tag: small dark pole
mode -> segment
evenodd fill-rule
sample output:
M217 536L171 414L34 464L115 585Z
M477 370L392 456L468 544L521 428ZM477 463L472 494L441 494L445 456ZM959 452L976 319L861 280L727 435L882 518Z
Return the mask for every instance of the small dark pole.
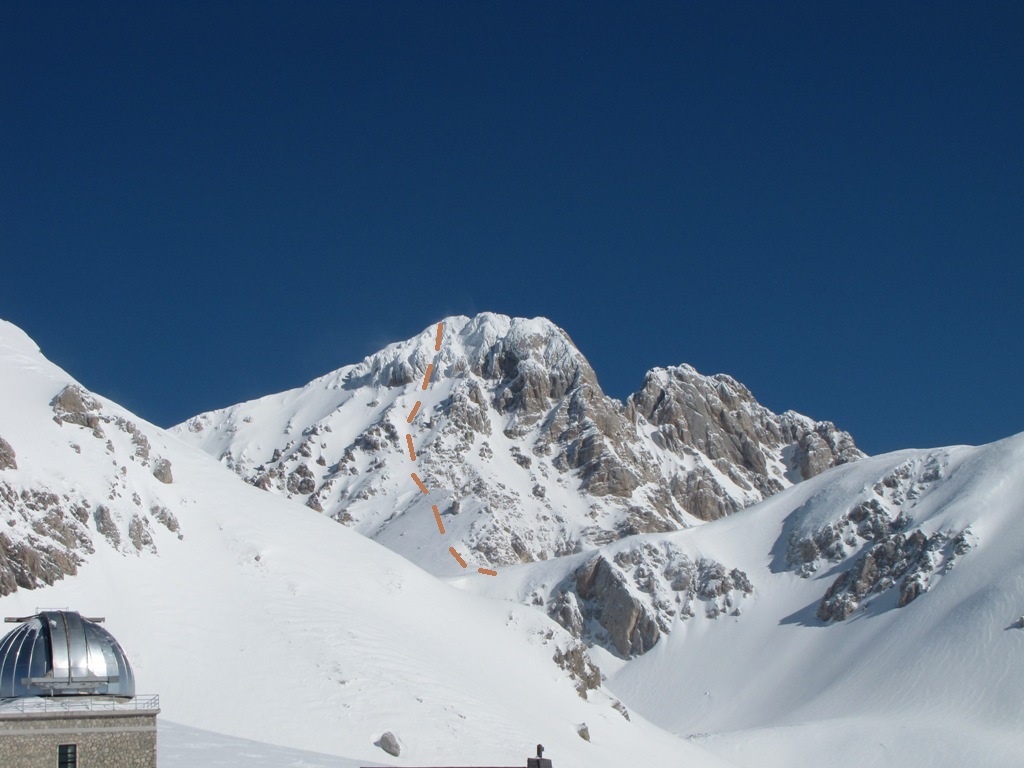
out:
M550 759L543 758L544 747L539 743L536 748L537 758L527 758L527 768L552 768L552 763Z

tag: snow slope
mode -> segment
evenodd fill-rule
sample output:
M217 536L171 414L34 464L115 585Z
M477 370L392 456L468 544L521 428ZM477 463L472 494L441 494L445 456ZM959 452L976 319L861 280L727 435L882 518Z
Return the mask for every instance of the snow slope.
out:
M670 543L694 559L711 558L747 572L755 586L738 615L674 617L671 629L649 653L627 661L595 651L594 657L608 676L607 687L631 707L658 725L743 766L815 765L1018 765L1024 744L1020 714L1024 703L1024 632L1019 623L1024 605L1024 433L988 446L899 452L836 468L744 511L702 527L669 534L653 534L609 545L602 554L614 561L617 553L643 551L644 545ZM829 585L893 537L869 539L849 534L844 557L819 563L817 569L801 578L800 562L787 562L794 541L841 521L864 502L883 498L887 516L907 518L902 537L917 529L937 541L965 530L969 547L953 558L939 545L928 553L937 567L928 574L927 590L900 608L898 582L871 594L844 621L822 620L816 612ZM584 558L508 569L501 581L474 582L472 589L494 598L550 593Z
M431 576L385 548L315 512L246 485L209 456L90 392L83 395L106 420L93 427L54 420L52 401L73 379L44 359L20 330L0 324L0 434L15 449L17 469L0 470L0 482L19 493L50 493L58 499L44 511L88 539L77 574L36 589L22 587L0 599L3 615L23 615L41 607L67 606L90 615L102 615L133 661L140 693L157 692L162 697L161 766L191 765L196 739L214 744L224 736L344 757L352 764L521 763L539 741L562 766L622 765L630 754L649 763L723 765L702 749L670 736L640 719L625 720L602 690L581 699L570 676L551 661L556 649L571 647L574 641L546 616L529 609L472 595ZM136 457L137 433L145 435L152 453L172 463L173 483L164 483ZM2 511L10 536L31 535L32 510L8 505ZM397 734L403 757L392 760L373 744L385 729ZM153 545L134 546L128 531L135 514L145 520ZM119 545L99 530L101 505L120 532ZM178 522L176 532L152 520L151 507L169 510ZM583 742L575 730L586 722L592 742ZM89 512L79 521L73 511L83 507ZM253 764L240 753L236 765ZM120 428L131 421L135 434Z

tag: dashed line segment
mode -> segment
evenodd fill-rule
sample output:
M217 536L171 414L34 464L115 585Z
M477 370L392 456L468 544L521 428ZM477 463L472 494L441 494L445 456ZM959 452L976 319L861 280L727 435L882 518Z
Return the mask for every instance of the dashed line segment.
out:
M437 505L432 505L433 514L440 534L444 536L445 530ZM422 389L427 390L434 368L434 364L430 362L427 366L422 383ZM414 482L423 494L429 495L428 489L416 472L412 472L411 476ZM444 324L439 322L437 326L435 344L435 351L440 351ZM410 459L415 462L417 458L411 433L406 435ZM463 569L467 568L467 563L454 547L449 547L449 551ZM407 419L407 423L412 423L421 406L421 401L416 401ZM491 569L481 567L476 570L481 574L491 576L496 576L497 572Z
M411 424L415 417L421 405L421 401L417 401L414 405L406 421Z
M449 551L452 555L457 561L461 567L465 569L467 565L465 561L460 554L456 551L454 547L449 547Z

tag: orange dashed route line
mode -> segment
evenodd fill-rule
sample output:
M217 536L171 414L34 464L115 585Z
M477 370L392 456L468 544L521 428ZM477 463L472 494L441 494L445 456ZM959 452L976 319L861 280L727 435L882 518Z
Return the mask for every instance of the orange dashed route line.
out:
M411 475L412 478L420 490L425 494L430 494L427 488L422 481L414 471Z
M455 549L454 547L450 547L449 551L452 555L458 562L462 568L466 568L467 566L466 562L461 556Z
M446 534L437 505L432 505L433 513L440 535ZM421 492L426 495L430 495L428 489L416 472L412 472L411 477ZM422 389L427 390L433 370L435 364L431 363L427 365L422 384ZM435 344L435 351L439 352L441 348L443 329L443 323L439 322L437 326ZM416 454L411 433L407 435L407 444L410 458L414 463L416 460ZM449 547L449 551L463 569L467 568L467 563L454 547ZM421 406L421 401L416 401L407 419L407 423L412 423ZM496 576L497 572L491 569L481 567L476 570L481 574L491 576Z
M421 401L417 401L411 411L408 417L407 422L412 423L421 405Z

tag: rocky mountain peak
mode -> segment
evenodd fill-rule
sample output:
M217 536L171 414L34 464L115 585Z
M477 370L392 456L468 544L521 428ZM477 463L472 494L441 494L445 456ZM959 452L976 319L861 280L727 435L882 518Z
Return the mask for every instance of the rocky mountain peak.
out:
M437 378L458 378L470 373L483 381L504 382L508 387L519 381L519 386L511 388L516 393L527 390L527 395L548 393L554 397L560 396L575 382L584 381L596 386L596 377L586 360L565 332L545 318L515 318L493 313L482 313L474 317L456 316L445 318L442 348L439 355L435 348L435 324L409 340L391 344L358 364L342 370L346 383L358 386L402 387L418 382L429 363L438 362ZM540 387L542 374L550 376L550 380Z
M847 434L794 413L777 415L760 405L746 387L726 375L705 376L686 365L651 370L639 391L623 403L605 395L590 364L564 331L545 318L525 319L488 313L445 318L441 350L435 351L436 325L296 390L199 416L175 429L260 488L292 497L394 548L427 568L448 568L448 559L422 543L435 504L458 548L491 565L545 559L596 547L631 534L675 530L730 514L827 468L862 456ZM405 434L411 435L419 455L415 469L430 490L426 498L411 485ZM411 424L406 417L415 401L422 401L421 415ZM420 386L428 366L437 364L427 391Z

